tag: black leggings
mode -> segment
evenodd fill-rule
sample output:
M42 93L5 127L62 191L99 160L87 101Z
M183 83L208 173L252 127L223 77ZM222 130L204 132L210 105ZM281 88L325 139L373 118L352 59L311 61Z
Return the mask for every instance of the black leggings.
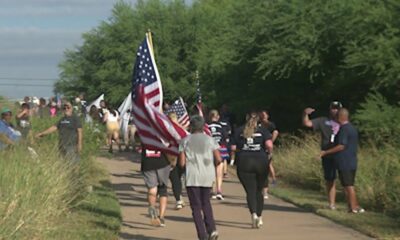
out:
M176 165L172 170L170 173L169 177L171 182L172 188L176 201L179 201L182 193L182 186L181 177L185 170L186 169L182 169L180 166Z
M246 153L242 153L239 158L237 166L237 173L240 181L244 188L246 192L247 203L251 214L256 213L258 217L262 215L264 203L263 194L263 190L265 182L268 177L268 162L266 154Z

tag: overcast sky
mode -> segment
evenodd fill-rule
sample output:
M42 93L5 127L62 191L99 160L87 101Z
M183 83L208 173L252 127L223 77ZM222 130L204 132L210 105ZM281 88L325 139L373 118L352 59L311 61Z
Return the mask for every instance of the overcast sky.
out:
M81 34L99 25L102 20L106 20L111 14L112 7L118 0L0 0L0 95L12 98L21 98L26 95L47 97L52 96L53 84L58 77L58 64L62 58L64 51L82 43ZM137 0L125 0L133 4Z

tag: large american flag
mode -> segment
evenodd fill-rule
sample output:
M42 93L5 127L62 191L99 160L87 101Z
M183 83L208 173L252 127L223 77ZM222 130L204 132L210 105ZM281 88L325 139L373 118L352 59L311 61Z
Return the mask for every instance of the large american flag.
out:
M137 128L137 131L142 143L146 149L151 150L160 151L171 154L178 155L178 142L188 134L183 128L169 119L166 115L161 112L162 100L162 87L156 64L155 63L153 51L149 39L149 35L146 33L146 38L139 47L136 58L136 62L133 71L132 84L133 120Z
M188 113L186 109L185 104L182 98L180 96L170 107L167 111L167 113L174 112L176 113L178 118L178 122L182 127L186 128L190 125L190 121Z

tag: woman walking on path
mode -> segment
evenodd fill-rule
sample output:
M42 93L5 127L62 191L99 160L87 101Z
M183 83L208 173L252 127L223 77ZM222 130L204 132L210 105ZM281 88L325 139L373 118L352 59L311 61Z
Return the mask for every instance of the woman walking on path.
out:
M106 124L107 132L107 142L109 146L109 152L113 154L112 141L114 139L118 146L121 151L120 141L119 140L120 123L120 119L119 115L117 111L109 108L107 112L103 115L103 120Z
M169 175L169 179L170 179L174 196L176 201L176 205L175 209L177 210L182 209L185 205L185 204L182 197L182 183L181 179L184 172L185 172L185 168L181 167L177 162L177 157L171 155L167 155L167 156L170 161L170 162L172 169ZM168 116L171 120L179 125L177 116L175 112L170 112L169 111Z
M224 158L224 160L228 161L229 157L228 151L226 147L227 143L228 134L226 131L225 126L224 128L220 121L219 123L220 116L217 110L211 110L209 114L209 118L210 122L208 125L208 127L211 133L212 138L216 141L219 146L220 155ZM222 164L217 166L216 171L216 194L212 197L213 199L224 200L224 198L222 194L222 189L224 165Z
M186 187L192 211L192 215L194 220L197 232L198 238L202 240L210 239L214 240L218 239L218 234L215 223L212 208L210 201L210 197L212 185L215 178L215 166L219 166L222 161L218 150L219 146L213 138L203 133L204 119L200 116L196 115L191 118L190 122L190 126L192 134L185 138L181 143L179 147L179 163L181 167L186 167Z
M235 134L234 141L232 145L232 151L237 151L237 172L239 179L243 186L246 192L247 203L251 214L252 228L259 228L263 225L262 214L264 204L263 197L263 190L265 182L268 177L268 167L269 159L268 154L272 153L273 146L271 134L264 128L258 126L259 117L258 117L257 113L251 113L247 118L245 126L238 129Z
M268 130L272 137L272 141L274 144L279 134L279 132L276 127L275 123L269 120L269 112L266 110L262 110L259 115L260 115L260 125ZM271 174L272 182L272 186L276 185L276 177L274 168L272 164L272 154L269 154L270 158L268 170L269 170L269 174ZM267 177L264 188L264 199L268 199L268 194L269 180Z

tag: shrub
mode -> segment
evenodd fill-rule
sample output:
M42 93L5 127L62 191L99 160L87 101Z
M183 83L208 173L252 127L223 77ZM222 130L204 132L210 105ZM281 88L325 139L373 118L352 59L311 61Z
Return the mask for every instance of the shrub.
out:
M378 93L370 93L367 97L365 102L361 104L361 107L352 117L360 132L366 137L372 139L375 143L380 144L390 142L388 143L400 144L400 107L388 104L386 99L382 95Z

